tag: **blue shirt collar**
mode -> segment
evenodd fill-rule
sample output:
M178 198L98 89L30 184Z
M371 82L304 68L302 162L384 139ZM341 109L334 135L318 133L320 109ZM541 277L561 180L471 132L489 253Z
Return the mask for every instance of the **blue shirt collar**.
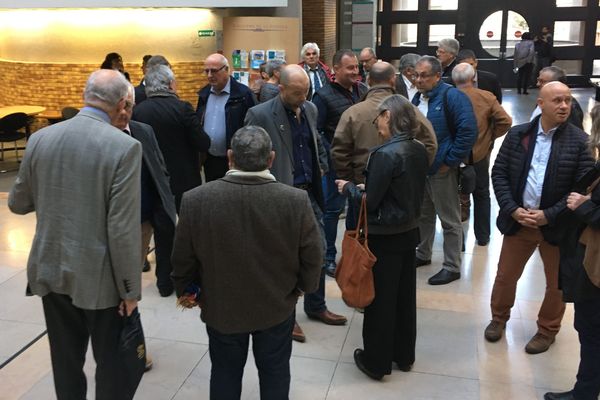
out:
M543 134L549 136L551 138L558 128L558 126L554 126L556 127L550 129L548 132L544 132L541 122L541 116L539 119L538 125L538 129L537 134L538 136Z
M110 124L111 120L108 114L104 111L98 108L91 106L84 106L81 111L86 111L92 113L96 115L106 122Z
M233 78L230 77L227 82L227 83L223 89L221 90L219 94L230 94L231 83L231 79ZM211 85L210 92L210 93L215 94L217 94L212 86Z

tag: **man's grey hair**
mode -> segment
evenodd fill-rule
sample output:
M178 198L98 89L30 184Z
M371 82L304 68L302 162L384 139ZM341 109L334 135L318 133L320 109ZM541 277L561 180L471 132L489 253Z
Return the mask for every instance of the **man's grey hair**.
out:
M149 68L145 77L146 94L149 96L156 93L173 92L169 85L175 80L174 74L168 66L164 65L156 65L150 68Z
M551 74L551 81L558 81L566 84L566 74L565 70L559 67L555 66L549 66L542 68L539 72L539 74L545 73L547 72Z
M128 89L128 82L122 73L111 70L97 70L92 73L88 79L84 91L84 103L95 106L103 109L116 107L120 101L126 98ZM109 73L109 71L114 73Z
M148 61L146 65L148 69L149 68L159 65L164 65L170 68L172 66L169 62L164 56L160 55L153 55Z
M303 58L304 57L307 50L311 49L316 51L317 55L317 57L320 57L320 50L317 44L313 42L307 42L302 48L300 54L301 58Z
M456 65L452 72L452 79L454 83L458 85L467 83L472 82L475 75L475 70L470 64L466 63L461 63Z
M272 149L272 142L270 137L266 131L261 127L252 125L248 125L237 130L232 139L231 144L231 148L233 155L233 161L236 168L243 171L262 171L268 168L268 164Z
M267 62L265 69L265 72L268 74L269 78L273 77L274 73L280 71L282 67L283 66L287 64L284 60L275 59L277 60L272 60Z
M402 95L391 95L383 100L377 108L378 112L389 111L390 115L389 127L391 135L396 135L401 133L414 138L417 124L416 114L412 103Z
M430 56L426 55L428 56L424 56L420 57L416 64L427 63L431 66L431 71L433 74L437 74L442 72L442 68L441 63L436 57Z
M374 49L370 47L366 47L361 50L361 54L363 51L367 51L373 58L376 58L376 53Z
M421 57L419 54L412 53L408 53L403 55L400 59L399 64L399 70L400 72L404 72L407 68L415 68L416 64Z
M457 39L451 38L445 38L438 41L438 47L441 48L447 52L452 54L456 57L460 49L460 44Z
M130 93L131 95L134 106L135 104L135 88L132 83L128 81L128 86L127 95L128 97Z

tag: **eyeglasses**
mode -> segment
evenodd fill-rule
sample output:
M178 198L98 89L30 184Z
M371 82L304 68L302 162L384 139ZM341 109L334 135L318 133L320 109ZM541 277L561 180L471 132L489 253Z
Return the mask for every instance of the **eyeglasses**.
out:
M133 101L127 100L125 100L125 106L124 108L128 111L132 109L135 104L134 105Z
M377 125L377 122L380 117L387 111L389 110L385 109L381 111L380 112L375 118L372 122L373 125Z
M415 72L414 71L413 76L415 79L426 79L435 75L434 73L419 73Z
M222 70L226 68L227 66L228 65L224 65L217 69L213 68L208 68L204 69L204 73L208 75L209 73L213 75Z

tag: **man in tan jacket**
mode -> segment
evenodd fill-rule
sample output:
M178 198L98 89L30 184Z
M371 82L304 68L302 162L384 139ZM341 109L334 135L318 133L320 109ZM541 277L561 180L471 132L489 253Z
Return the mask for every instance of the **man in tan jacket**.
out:
M478 246L485 246L489 243L490 231L490 213L489 166L490 154L493 147L494 140L504 135L510 128L512 124L512 119L503 108L492 93L474 87L473 82L475 71L469 63L460 63L453 69L452 76L453 81L460 90L467 95L471 102L477 123L478 131L478 136L471 153L470 159L465 161L474 166L476 178L476 185L473 193L474 207L474 231ZM470 194L461 194L461 215L463 220L468 219L470 204Z
M372 123L378 115L377 106L386 98L395 93L396 76L394 67L386 62L378 62L371 67L368 83L370 87L363 101L352 106L343 113L337 126L332 143L331 154L338 178L360 184L365 182L364 170L366 166L370 151L373 147L383 144L378 134L377 127ZM432 125L421 113L417 111L418 127L414 137L424 144L428 154L429 163L431 164L437 151L437 141Z

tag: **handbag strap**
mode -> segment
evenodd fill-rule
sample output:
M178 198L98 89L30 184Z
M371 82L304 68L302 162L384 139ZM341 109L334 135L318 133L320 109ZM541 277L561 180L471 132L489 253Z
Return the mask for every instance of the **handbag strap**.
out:
M366 194L363 193L361 197L361 205L360 207L358 221L355 233L356 238L360 237L361 228L364 233L365 240L367 238L368 234L367 214L366 205Z

